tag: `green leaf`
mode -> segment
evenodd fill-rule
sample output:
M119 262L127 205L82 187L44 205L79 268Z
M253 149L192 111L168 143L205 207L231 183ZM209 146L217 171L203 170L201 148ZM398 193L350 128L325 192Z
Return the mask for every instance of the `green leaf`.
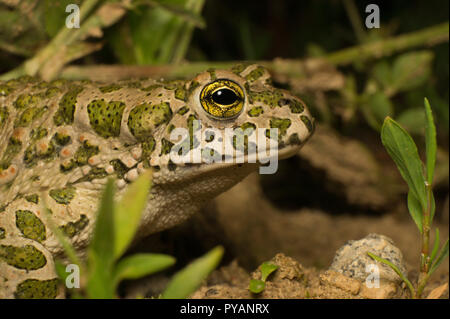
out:
M439 230L440 229L436 228L435 237L434 243L431 255L430 256L430 263L432 264L437 254L439 247L439 241L440 239Z
M278 265L273 264L269 262L264 262L261 266L261 280L263 280L265 282L268 276L273 272L278 269Z
M378 91L365 97L366 102L363 104L362 109L364 115L368 123L375 129L379 131L385 117L393 115L393 107L391 102L389 98L382 91Z
M147 199L152 183L152 172L149 170L139 176L137 180L130 185L128 187L120 201L117 203L114 216L115 236L114 257L117 259L122 255L134 237L136 231L144 209L147 203Z
M367 252L368 255L375 260L382 263L387 265L388 266L397 273L398 276L405 282L409 289L412 297L413 296L416 295L415 294L413 285L411 283L406 276L402 273L398 267L388 260L380 257L370 252Z
M425 128L426 152L426 163L427 181L429 185L432 185L434 173L436 158L437 143L436 140L436 130L433 118L431 107L427 99L425 97L424 101L425 107L426 120L427 119Z
M440 264L448 257L449 253L449 241L448 238L446 242L440 251L439 256L433 264L428 274L428 276L431 276Z
M249 289L251 293L257 294L261 293L265 288L265 282L262 280L255 279L251 279L249 285Z
M416 145L410 135L396 122L392 118L387 117L382 125L381 136L382 142L387 151L396 164L402 177L403 177L413 194L419 201L424 212L427 206L427 200L424 177L422 171L422 163L419 157Z
M409 190L407 199L408 205L408 209L410 214L412 218L416 224L421 234L423 230L423 218L422 209L420 203L413 193Z
M431 63L434 56L431 51L418 51L406 53L401 55L394 61L392 69L392 86L390 89L394 92L410 90L419 86L426 82L431 73Z
M375 79L376 81L382 85L383 89L390 87L392 84L392 73L391 71L392 69L386 59L383 59L374 66L372 70L372 75Z
M102 196L92 239L89 246L88 253L88 269L89 273L87 283L87 293L90 298L113 298L114 292L112 281L112 268L114 260L114 243L115 239L114 230L114 180L109 178Z
M410 133L410 134L419 135L423 134L423 129L426 125L426 121L425 114L422 107L415 107L407 109L396 117L396 121Z
M126 279L136 279L162 270L171 266L176 262L174 257L162 254L136 254L125 258L119 261L115 268L113 278L115 288L121 280Z
M139 64L178 63L184 58L195 26L204 26L204 23L199 14L204 4L204 0L180 0L176 1L151 1L152 7L140 6L135 11L130 11L122 22L115 27L109 35L111 44L122 63Z
M179 299L186 298L196 290L207 276L216 268L220 261L224 252L223 247L218 246L213 249L203 256L195 260L183 269L176 273L166 288L162 295L162 299Z

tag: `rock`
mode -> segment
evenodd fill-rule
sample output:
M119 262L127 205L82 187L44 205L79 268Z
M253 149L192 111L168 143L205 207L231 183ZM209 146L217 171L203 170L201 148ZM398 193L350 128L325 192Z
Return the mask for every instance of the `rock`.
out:
M330 285L343 290L352 294L352 295L356 295L359 293L361 284L357 279L354 279L332 270L329 270L324 273L320 275L321 284Z
M337 251L330 269L343 274L349 277L365 282L369 275L376 276L376 271L378 271L380 282L385 281L399 284L402 282L399 276L388 266L372 259L366 252L370 252L380 257L388 260L398 267L403 274L406 274L406 268L403 261L403 257L401 251L396 247L391 239L385 236L377 234L370 234L363 239L355 241L353 240L349 241ZM376 267L371 269L372 265Z

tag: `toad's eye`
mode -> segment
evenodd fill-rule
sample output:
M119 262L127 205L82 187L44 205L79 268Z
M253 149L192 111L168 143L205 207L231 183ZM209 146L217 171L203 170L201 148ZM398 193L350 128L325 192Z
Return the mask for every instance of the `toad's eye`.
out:
M221 120L232 119L239 115L243 108L244 102L244 94L242 89L238 84L233 81L225 79L219 79L205 86L200 94L200 101L203 108L211 117Z

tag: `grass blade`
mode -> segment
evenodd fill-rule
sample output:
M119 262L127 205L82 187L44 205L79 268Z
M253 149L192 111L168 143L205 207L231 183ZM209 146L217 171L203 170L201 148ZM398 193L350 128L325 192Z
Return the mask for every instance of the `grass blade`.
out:
M114 294L112 283L112 267L114 259L114 181L109 178L102 196L92 240L89 246L88 257L89 271L87 285L87 292L90 298L113 298Z
M117 259L122 255L132 240L134 236L147 201L148 194L152 184L152 172L149 170L139 176L139 178L130 185L119 202L117 203L114 216L115 235L114 256Z
M434 244L432 252L430 256L430 263L432 264L437 254L439 247L439 241L440 237L439 234L439 230L440 229L436 228L436 232L435 237Z
M442 262L444 260L448 257L449 253L449 241L448 238L446 242L440 251L439 256L434 263L431 268L428 274L428 276L431 276L437 268Z
M191 294L199 287L201 283L218 265L222 257L224 250L220 245L216 247L203 256L195 260L176 274L168 285L162 296L163 299L180 299L188 297Z
M433 118L431 107L427 98L424 99L426 118L426 128L425 132L426 150L426 165L427 181L430 186L433 181L434 172L436 159L436 151L437 147L436 136L436 130Z
M115 269L113 279L115 288L121 280L126 279L134 279L142 277L162 270L171 266L176 262L174 257L162 254L136 254L125 258L119 261Z
M413 296L415 295L414 287L413 286L406 276L401 272L399 268L388 260L375 255L373 253L369 252L367 252L368 255L375 260L382 263L387 265L388 266L397 273L398 276L405 282L409 289L412 297Z

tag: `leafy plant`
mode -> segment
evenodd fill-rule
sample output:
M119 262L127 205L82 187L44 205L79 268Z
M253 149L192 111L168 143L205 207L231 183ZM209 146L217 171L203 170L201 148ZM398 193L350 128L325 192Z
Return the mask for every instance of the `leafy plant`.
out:
M120 201L115 204L114 199L115 192L113 179L109 179L102 196L92 239L87 250L87 261L83 262L77 256L74 249L68 240L57 227L52 226L52 230L58 238L71 262L79 266L81 274L81 289L76 291L72 290L73 296L78 298L82 297L108 299L116 297L118 284L125 279L135 279L158 272L171 266L176 262L174 257L162 254L141 253L121 258L134 237L146 202L152 179L151 171L146 171L135 182L130 185ZM176 274L163 294L162 298L184 298L193 292L218 264L223 254L223 248L218 246L204 256L196 260ZM65 282L68 275L66 268L61 262L56 262L56 270L61 279Z
M431 227L435 211L435 203L432 188L435 167L437 143L436 142L436 131L431 108L427 99L424 100L425 108L426 125L425 130L426 152L426 161L425 165L420 159L416 145L410 135L395 121L389 117L386 118L381 129L381 136L382 142L387 151L397 166L401 175L406 182L409 188L407 200L409 212L417 227L421 235L421 240L422 244L420 266L420 273L416 288L397 267L387 260L379 257L369 252L368 253L372 258L387 265L393 269L407 285L413 298L420 298L427 283L430 277L441 263L449 255L449 239L439 250L439 232L437 228L434 242L432 250L430 252L430 235Z
M265 288L265 283L269 275L278 269L278 266L273 264L269 262L265 262L260 266L261 272L261 279L251 279L249 285L249 289L252 293L257 294L261 293Z

